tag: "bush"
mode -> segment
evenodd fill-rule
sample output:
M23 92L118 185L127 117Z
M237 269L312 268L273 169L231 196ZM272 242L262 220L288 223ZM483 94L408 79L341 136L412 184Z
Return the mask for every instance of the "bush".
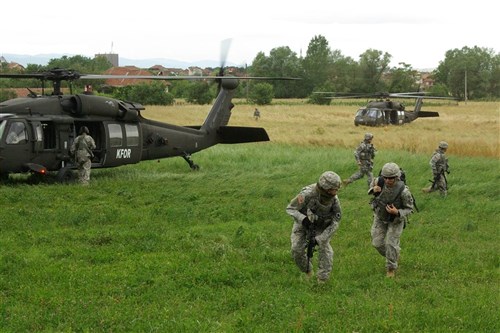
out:
M206 82L195 82L187 87L187 93L186 100L190 103L202 105L206 104L210 104L212 100L212 95L210 91L210 85Z
M272 100L274 97L274 89L272 85L268 83L260 83L253 86L249 94L249 100L253 103L259 105L266 105L271 104Z
M1 89L0 92L0 102L7 101L5 100L13 99L18 97L14 90L7 90Z

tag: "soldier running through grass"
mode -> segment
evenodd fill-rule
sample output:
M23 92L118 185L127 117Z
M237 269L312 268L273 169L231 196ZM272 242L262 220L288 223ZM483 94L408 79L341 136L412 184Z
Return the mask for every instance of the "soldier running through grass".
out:
M337 192L340 186L341 180L339 176L334 172L330 171L325 171L320 177L317 183L311 184L303 188L298 195L294 197L286 208L286 212L292 217L294 222L291 235L291 250L292 256L296 264L302 272L306 273L309 278L313 275L313 266L306 253L310 232L316 233L313 239L319 248L319 257L317 279L320 284L327 281L331 272L332 268L334 252L330 244L330 240L338 228L341 220L341 211L340 202L337 196Z
M375 157L376 150L372 142L373 138L373 134L367 132L364 137L364 141L361 142L355 151L354 154L356 161L359 167L359 170L349 178L343 181L343 185L346 186L355 181L362 178L366 174L368 178L368 188L373 180L373 161Z
M443 197L447 197L447 181L445 173L449 173L448 159L445 154L448 148L448 143L444 141L441 141L438 147L433 154L429 162L432 170L433 176L432 186L421 190L425 193L429 193L438 190Z
M381 172L381 177L383 177L382 187L377 177L368 192L376 197L372 200L373 216L373 223L371 229L372 246L386 259L386 263L387 277L393 278L398 267L398 263L400 251L400 238L407 221L407 216L413 212L414 206L412 195L405 183L400 180L401 173L400 168L397 164L391 162L384 165Z

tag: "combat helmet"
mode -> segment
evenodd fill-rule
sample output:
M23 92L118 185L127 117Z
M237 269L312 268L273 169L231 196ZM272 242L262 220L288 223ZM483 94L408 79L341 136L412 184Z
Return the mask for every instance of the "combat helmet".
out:
M447 149L448 147L448 143L444 141L442 141L440 142L438 147L441 149Z
M373 134L371 133L366 133L364 137L365 142L366 141L374 139L373 138Z
M384 164L381 171L381 175L384 177L390 178L395 177L400 177L401 173L399 166L396 163L391 162Z
M319 187L320 187L324 190L328 191L329 190L334 189L338 190L340 188L341 180L339 176L334 172L330 171L325 171L320 177L318 183Z

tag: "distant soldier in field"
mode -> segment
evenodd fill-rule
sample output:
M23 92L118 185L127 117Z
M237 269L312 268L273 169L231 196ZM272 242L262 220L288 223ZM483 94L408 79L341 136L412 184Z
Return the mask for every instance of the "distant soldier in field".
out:
M371 229L371 233L372 245L380 254L386 258L386 265L387 277L393 278L398 267L398 262L400 251L400 238L407 221L407 216L413 212L414 206L412 194L404 182L400 180L401 171L397 164L391 162L384 165L381 172L381 177L383 177L383 182L379 182L379 177L374 180L368 192L375 196L371 202L374 214L373 223Z
M372 142L373 138L373 134L369 133L365 133L364 139L357 148L354 153L355 158L359 168L357 172L347 179L343 180L343 185L346 186L355 181L362 178L366 174L368 178L368 185L369 187L373 180L373 161L375 156L376 150Z
M294 197L286 208L286 212L292 217L294 222L291 235L291 250L292 256L296 264L302 272L306 273L309 279L313 274L312 256L315 246L318 245L319 249L318 269L317 278L318 282L322 283L327 281L332 269L334 252L330 244L330 240L339 226L341 218L341 211L340 202L337 196L337 192L341 183L340 177L335 173L331 171L326 171L320 177L317 183L311 184L303 188L298 195Z
M260 119L260 111L256 108L255 107L254 114L254 118L256 121Z
M436 149L431 158L429 163L431 167L433 175L432 185L429 187L421 190L425 193L435 192L433 191L439 190L440 194L445 197L447 196L447 181L445 173L449 173L448 160L445 154L448 148L448 143L442 140L439 144L438 149Z
M85 126L80 127L79 135L74 140L70 149L70 152L74 157L75 162L78 168L78 174L79 182L85 185L89 185L91 166L91 160L94 155L92 151L97 147L94 140L89 134L89 129Z

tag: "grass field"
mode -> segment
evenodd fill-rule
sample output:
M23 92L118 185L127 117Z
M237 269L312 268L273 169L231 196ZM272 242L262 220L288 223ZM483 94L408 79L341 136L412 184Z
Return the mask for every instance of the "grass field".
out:
M90 186L47 184L29 185L24 176L17 176L1 186L2 216L0 223L0 332L496 332L500 331L499 304L499 234L498 219L500 215L499 122L499 103L470 103L466 105L433 107L442 117L417 120L408 126L383 128L354 127L352 106L317 107L298 102L293 105L274 105L261 108L262 118L257 123L252 119L253 105L236 105L230 125L260 125L268 130L272 142L240 145L219 145L194 155L194 160L202 169L193 173L181 158L151 161L113 169L93 170ZM364 178L339 192L343 212L342 223L331 243L335 251L334 268L330 281L324 285L304 280L291 258L289 248L292 220L284 213L287 203L303 186L315 182L324 170L334 170L344 179L356 170L352 152L367 130L373 132L378 153L375 168L380 168L385 162L394 161L405 168L410 188L415 195L420 212L413 214L402 236L400 269L395 280L386 279L383 258L371 247L369 232L372 218ZM422 194L419 189L428 185L430 156L440 139L450 142L449 197ZM145 115L187 125L201 123L208 107L151 108Z

